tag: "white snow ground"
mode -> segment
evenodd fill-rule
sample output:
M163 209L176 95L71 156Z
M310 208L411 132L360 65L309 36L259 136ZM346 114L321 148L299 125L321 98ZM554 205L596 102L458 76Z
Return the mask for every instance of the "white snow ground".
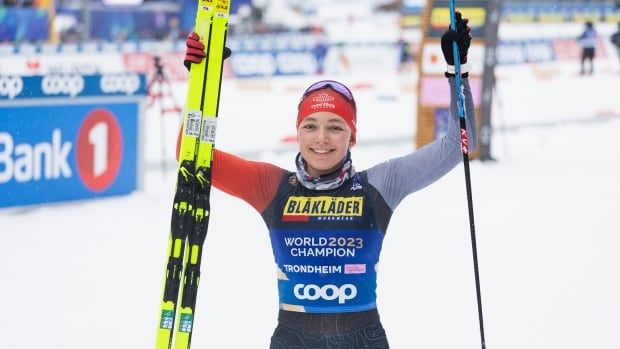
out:
M471 168L487 347L497 349L616 349L620 347L620 272L620 219L620 103L618 98L619 68L614 61L591 77L576 76L576 64L546 66L506 67L498 69L498 101L494 113L493 153L498 162L471 162ZM0 347L20 349L141 349L154 347L174 183L174 169L162 173L157 166L146 173L144 190L125 197L0 211ZM378 304L392 348L480 348L463 168L459 166L437 183L407 198L394 214L383 249L379 275ZM206 243L193 344L193 348L267 348L277 316L277 291L274 265L266 228L249 205L215 190L212 195L212 218ZM294 110L300 90L314 79L306 77L274 80L228 81L224 83L217 144L221 148L291 168L294 145L280 143L281 139L294 134ZM384 159L411 151L415 124L414 76L382 77L336 77L346 82L371 81L374 87L358 89L360 144L354 151L354 162L360 170ZM145 155L151 163L159 158L159 116L148 114L147 141L155 150ZM176 121L168 120L167 143L173 143ZM381 144L367 141L392 138Z

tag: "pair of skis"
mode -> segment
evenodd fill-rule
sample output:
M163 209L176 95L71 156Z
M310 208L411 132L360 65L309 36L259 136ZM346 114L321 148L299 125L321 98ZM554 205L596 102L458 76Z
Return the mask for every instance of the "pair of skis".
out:
M207 234L210 212L211 166L213 155L223 63L223 54L229 18L230 0L198 0L195 29L204 45L209 56L200 63L191 65L189 76L187 99L185 105L182 135L180 147L178 175L172 213L166 270L165 270L155 349L190 349L193 327L198 286L200 279L200 269L202 249Z

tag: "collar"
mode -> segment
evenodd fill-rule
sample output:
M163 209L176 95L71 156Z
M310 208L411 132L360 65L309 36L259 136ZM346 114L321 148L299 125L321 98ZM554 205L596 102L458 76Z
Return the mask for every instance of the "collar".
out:
M296 157L296 174L299 181L306 188L313 190L328 190L340 187L346 180L353 177L356 173L352 163L350 151L348 151L340 166L334 172L318 177L313 177L308 173L306 161L302 157L300 152Z

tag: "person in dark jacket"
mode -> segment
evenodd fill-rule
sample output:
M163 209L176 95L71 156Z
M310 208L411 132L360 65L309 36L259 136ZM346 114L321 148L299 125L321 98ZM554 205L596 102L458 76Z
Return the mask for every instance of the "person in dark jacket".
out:
M582 33L578 38L580 44L582 48L581 59L581 69L580 71L582 75L586 74L586 63L588 66L587 74L593 74L594 68L594 64L595 52L598 36L592 22L586 22L584 31Z

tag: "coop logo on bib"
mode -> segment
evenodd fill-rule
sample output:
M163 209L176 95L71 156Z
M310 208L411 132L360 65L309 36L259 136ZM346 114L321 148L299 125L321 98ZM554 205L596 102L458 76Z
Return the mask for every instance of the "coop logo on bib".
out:
M357 295L357 288L352 284L345 284L339 287L335 285L329 284L323 286L319 286L314 284L296 284L293 290L295 297L300 300L307 300L314 301L320 299L328 301L332 301L337 299L339 304L343 304L348 300L354 299Z

